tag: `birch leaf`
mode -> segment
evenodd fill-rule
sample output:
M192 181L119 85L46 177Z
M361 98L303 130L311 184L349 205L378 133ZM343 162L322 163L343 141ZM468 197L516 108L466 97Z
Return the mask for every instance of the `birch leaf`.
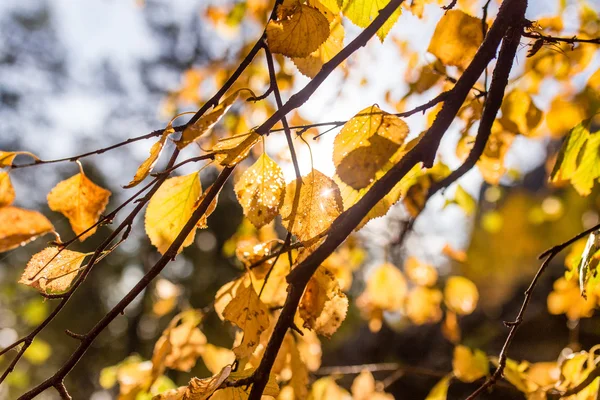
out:
M95 184L85 176L82 168L80 173L66 180L59 182L50 192L47 197L48 204L51 210L62 213L68 219L73 230L76 235L81 235L78 240L83 241L96 232L97 227L94 227L84 234L81 234L92 226L98 221L101 214L105 209L109 199L111 192Z
M479 294L476 286L473 282L466 278L461 276L452 276L447 280L444 292L444 298L446 306L452 311L459 315L470 315L475 309L479 299Z
M296 187L296 180L292 181L287 187L283 204L281 208L281 214L284 224L289 231L295 235L304 243L308 242L327 230L343 210L343 204L338 186L333 180L317 170L313 169L310 173L303 177L297 207L294 203Z
M306 57L300 58L297 57L293 58L293 62L301 73L307 77L314 78L321 69L323 65L329 61L342 50L345 32L340 18L335 18L330 25L330 31L331 33L325 42L319 46L319 48Z
M149 156L138 168L132 181L123 188L130 188L136 186L148 176L156 164L161 153L168 136L174 132L170 122L167 127L164 131L159 140L151 147Z
M260 135L252 131L251 133L230 138L223 139L216 144L212 149L215 154L215 160L223 166L232 167L236 165L247 157L252 147L258 142Z
M432 389L429 393L425 400L447 400L447 393L449 388L450 382L454 375L450 374L440 380Z
M278 53L290 57L306 57L318 49L321 44L325 42L330 33L328 20L318 9L309 6L295 2L291 4L285 4L278 6L278 21L269 21L266 31L268 45L270 50L274 53Z
M158 251L162 254L164 254L183 228L190 218L195 208L196 203L201 193L201 186L198 172L192 174L170 178L165 181L150 200L146 211L145 220L145 230L152 244L157 247ZM195 236L195 229L190 232L178 252L192 243Z
M485 353L478 349L472 350L464 346L460 345L455 347L453 358L453 372L456 377L463 382L470 383L475 381L489 374L489 364L488 359Z
M70 286L76 276L83 261L87 254L82 253L65 249L61 251L57 246L49 247L34 255L28 263L19 281L19 283L35 288L40 292L48 294L65 292Z
M40 159L35 155L29 152L23 151L8 152L4 151L0 151L0 168L5 167L11 167L13 164L15 158L19 155L26 155L31 157L36 161L40 161Z
M600 231L593 231L589 236L587 241L578 266L579 280L580 291L582 296L586 299L586 289L591 278L595 277L597 274L598 258L598 252L600 249Z
M245 215L253 224L257 229L269 223L277 216L285 193L285 182L282 169L264 152L254 164L245 171L235 186L235 192L239 202L243 209Z
M242 283L232 300L227 305L223 312L223 317L233 323L243 330L244 334L241 344L233 349L234 352L238 358L244 358L250 356L259 343L260 334L268 328L269 324L269 319L268 308L259 298L251 284L247 286Z
M333 160L337 174L343 182L357 190L367 187L376 180L378 174L386 165L403 144L405 139L409 132L408 126L399 118L385 112L374 105L364 109L346 123L334 140Z
M480 19L469 15L459 10L449 10L441 18L436 27L432 38L428 48L428 51L437 57L444 65L451 66L455 66L465 69L470 63L483 40L483 36Z
M10 177L8 173L4 171L0 171L0 207L8 206L14 202L15 196L15 192L11 182Z
M365 28L370 25L373 20L378 16L380 10L387 6L390 0L345 0L342 7L343 14L355 24L361 28ZM399 6L391 15L388 19L376 33L382 43L391 29L397 21L402 12Z
M4 252L16 248L29 242L44 234L54 231L54 227L48 219L40 213L35 211L27 210L11 206L0 207L0 252Z
M299 306L299 313L304 321L304 327L315 331L328 337L335 333L345 318L348 310L348 300L345 294L341 290L338 282L335 276L331 271L324 267L320 266L308 283Z
M181 150L182 149L191 143L197 140L209 132L219 121L235 102L239 95L239 91L237 91L230 95L210 111L206 113L195 122L185 128L180 139L175 141L177 148Z

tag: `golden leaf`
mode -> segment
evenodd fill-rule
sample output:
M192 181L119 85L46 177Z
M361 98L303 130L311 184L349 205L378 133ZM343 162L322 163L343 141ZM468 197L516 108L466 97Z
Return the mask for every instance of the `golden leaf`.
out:
M250 356L259 343L260 334L269 326L269 320L268 308L259 298L251 284L247 286L242 283L234 297L227 305L223 311L223 315L226 320L230 321L243 330L244 336L241 344L233 349L237 357L242 358Z
M248 399L251 390L251 386L242 386L240 387L230 387L218 390L209 398L212 400L244 400ZM279 394L279 387L276 378L274 374L270 374L266 385L263 392L263 398L268 399L277 397ZM228 378L228 381L234 381L249 378L254 373L255 369L251 368L245 370L231 373ZM190 400L197 400L196 397L190 397ZM203 398L198 398L204 400L204 396Z
M522 90L516 89L506 95L502 103L501 109L502 113L501 123L504 128L514 134L521 134L527 136L534 136L535 130L541 122L543 114L541 110L536 106L529 94Z
M405 277L400 270L394 265L390 263L385 263L376 267L372 272L368 279L365 293L367 294L370 300L376 307L389 311L396 311L402 309L407 292L407 285Z
M475 309L479 299L479 294L477 288L473 282L466 278L461 276L453 276L448 278L444 291L444 299L447 307L458 315L470 315Z
M51 210L61 213L68 218L75 235L81 235L78 240L83 241L95 233L97 229L96 226L90 229L99 219L100 215L105 209L109 199L111 192L95 184L85 176L83 169L80 168L80 173L66 180L59 182L50 192L47 197L48 204ZM86 233L82 233L89 229Z
M578 104L574 101L564 100L561 95L553 99L545 116L546 125L552 138L560 138L573 127L586 118L585 110Z
M296 189L296 180L292 181L287 187L283 204L280 211L284 224L288 230L295 235L304 243L311 241L328 229L333 221L340 215L343 210L342 200L338 186L333 180L317 170L313 169L310 173L303 177L299 195L298 204L294 204Z
M438 322L442 317L442 311L440 307L442 299L442 294L438 289L434 289L423 287L414 287L408 294L406 298L405 312L408 317L414 324L419 325Z
M329 337L336 332L346 316L348 308L348 300L345 294L341 290L338 282L333 273L323 266L320 266L310 280L307 285L299 306L299 314L304 321L304 327L313 330L318 333Z
M449 388L450 382L454 375L450 374L440 380L432 389L429 393L425 400L447 400L447 393Z
M198 221L196 225L197 229L205 229L209 226L207 221L209 216L213 213L217 206L219 193L217 193L211 202L208 206L205 212L202 216ZM194 206L194 210L196 210L205 198L210 191L212 185L207 188L207 190L199 197Z
M423 263L415 257L409 257L406 261L404 265L404 270L410 281L417 285L422 286L433 286L437 281L438 277L438 273L436 269L431 265Z
M489 363L486 354L480 350L476 349L473 351L467 347L459 345L454 348L453 363L453 372L456 377L463 382L470 383L489 374Z
M175 177L167 179L150 199L146 212L145 219L145 230L152 244L157 247L158 251L162 254L164 254L183 228L190 218L195 208L195 205L201 193L201 186L198 172L187 175ZM195 235L195 229L193 229L187 237L178 252L193 243Z
M370 25L373 20L379 15L380 10L387 6L390 0L344 0L342 7L343 15L359 27L364 28ZM402 12L399 6L376 33L382 43L385 38L398 19L401 13Z
M65 249L60 250L58 247L48 247L43 250L32 257L28 263L18 283L33 287L42 293L61 293L66 291L70 286L77 274L83 261L87 254Z
M199 400L214 399L213 393L227 380L231 373L231 366L226 366L218 373L209 378L199 379L201 378L194 377L190 380L187 387L182 387L165 392L153 398L153 400Z
M27 210L11 206L0 207L0 252L4 252L15 248L25 244L30 241L34 240L38 237L47 233L54 231L54 227L48 219L40 213L35 211Z
M27 155L31 157L36 161L40 161L40 159L35 155L29 152L24 151L8 152L4 151L0 151L0 168L4 167L8 167L12 166L13 163L16 156L21 155Z
M346 123L335 139L334 143L333 160L337 174L343 182L358 190L366 187L377 179L377 173L381 171L400 148L409 132L408 126L399 118L385 112L374 105L364 109Z
M338 385L335 380L331 377L325 377L319 379L313 383L309 396L309 399L314 400L351 400L352 398L349 393Z
M219 121L227 111L228 111L238 98L240 90L246 90L244 89L240 89L227 97L220 103L211 110L205 114L192 124L187 126L183 131L180 139L175 141L177 148L181 150L182 149L191 143L199 139L211 130Z
M9 206L14 201L15 197L15 192L11 182L10 177L8 173L4 171L0 171L0 207Z
M161 153L168 136L174 132L170 122L167 127L164 131L159 140L151 147L149 156L138 168L132 181L123 188L130 188L136 186L148 176L156 164Z
M197 326L200 323L202 316L201 312L194 310L189 310L181 313L174 317L172 321L155 344L153 359L153 365L162 364L169 368L184 371L189 371L196 364L196 360L203 354L207 340L205 336ZM161 354L161 349L168 348L168 350ZM160 363L155 360L162 360Z
M207 369L212 373L216 373L226 366L232 364L235 360L235 354L229 349L221 347L215 346L209 343L204 346L204 349L201 356Z
M363 370L353 381L351 388L352 395L354 400L394 400L394 396L386 393L380 392L376 390L376 383L374 378L372 374L367 370Z
M436 27L427 51L433 54L445 65L456 66L465 69L470 63L483 40L483 36L480 19L469 15L459 10L449 10L441 18Z
M255 132L241 135L234 137L222 139L211 149L215 154L215 160L223 166L232 167L236 165L247 157L252 147L258 142L260 135Z
M285 194L285 182L282 169L264 152L253 165L244 172L235 186L235 192L238 200L243 209L245 215L258 229L269 223L277 216Z
M283 4L278 7L278 21L269 21L266 31L268 45L270 50L274 53L278 53L290 57L306 57L318 49L321 44L327 39L330 33L329 28L329 23L326 17L315 8L296 2L289 4Z
M161 317L171 312L177 304L178 297L182 294L182 286L171 283L168 279L159 278L156 282L153 293L153 298L154 302L152 306L152 311L155 316Z
M315 51L306 57L300 58L296 57L292 59L299 71L307 77L314 78L321 69L323 65L329 61L342 50L345 32L340 18L336 17L330 24L330 31L331 33L325 42Z

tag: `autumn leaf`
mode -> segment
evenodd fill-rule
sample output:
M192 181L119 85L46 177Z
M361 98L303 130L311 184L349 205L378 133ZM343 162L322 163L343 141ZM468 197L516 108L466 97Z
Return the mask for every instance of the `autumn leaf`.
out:
M206 229L208 226L208 217L213 213L217 206L218 202L219 192L214 197L210 204L208 205L206 210L202 216L198 221L195 228L202 229ZM202 193L196 202L194 206L194 210L196 210L204 200L207 195L210 192L212 185L207 188L207 190L203 193Z
M253 165L244 172L235 186L235 192L239 202L243 209L245 215L258 229L269 223L277 216L285 194L285 182L282 169L264 152Z
M215 392L227 379L230 375L232 370L232 366L226 366L218 373L211 377L202 379L194 377L190 380L187 387L182 387L165 392L153 398L153 400L205 400L211 398Z
M247 286L242 283L232 300L229 302L223 311L224 318L238 326L244 332L244 336L241 344L233 349L237 357L242 358L250 356L259 343L260 334L269 326L269 318L268 309L264 303L260 300L252 285Z
M15 196L15 192L11 182L10 177L8 173L4 171L0 171L0 207L8 206L14 202Z
M40 236L54 231L54 227L48 219L40 213L35 211L27 210L11 206L0 207L0 252L4 252L23 245L35 239Z
M384 393L376 390L376 383L374 378L372 374L367 370L363 370L353 381L351 388L352 395L354 400L394 400L394 396L390 394Z
M178 149L182 149L191 143L202 137L212 129L237 100L240 90L246 90L244 89L240 89L227 97L220 103L211 110L203 115L195 122L187 126L183 131L180 139L176 140L175 143Z
M415 257L409 257L406 261L404 265L404 270L406 274L410 281L417 285L422 286L433 286L437 282L438 276L438 272L432 265L424 263L420 261Z
M389 162L391 157L400 149L409 132L408 126L399 118L385 112L375 105L364 109L346 123L334 140L333 160L337 174L343 182L358 190L366 187L375 180L378 172Z
M479 299L479 294L477 288L473 282L466 278L461 276L453 276L448 278L444 291L444 298L446 306L451 310L459 315L470 315L475 309Z
M236 137L226 138L219 141L212 149L215 154L215 160L223 166L232 167L236 165L247 157L252 147L257 143L261 136L255 132L251 132L251 133L240 135Z
M432 38L428 48L428 51L437 57L444 65L461 67L464 70L470 63L483 40L483 36L480 19L469 15L459 10L449 10L441 18L436 27Z
M456 190L454 195L454 199L447 199L444 205L444 208L450 204L454 204L460 207L464 211L467 216L473 215L477 208L477 204L475 200L461 185L457 185Z
M447 400L447 393L449 388L450 382L453 377L453 374L449 374L440 380L432 389L429 393L425 400Z
M331 33L325 42L319 46L319 48L306 57L300 58L296 57L292 59L299 71L304 75L310 78L314 78L321 69L323 65L329 61L342 50L345 32L340 18L338 17L333 20L330 24L330 31Z
M539 126L543 116L543 112L537 107L528 93L522 90L516 89L506 95L501 105L502 117L499 121L505 129L515 134L521 134L527 136L534 136L536 128Z
M597 274L597 269L599 261L600 249L600 231L593 231L589 236L581 256L581 260L578 266L579 284L581 294L585 299L587 295L588 283L593 283L592 291L598 283Z
M282 54L289 57L306 57L318 49L321 44L327 39L330 33L329 28L329 23L326 17L317 9L301 3L298 1L285 3L279 6L277 11L278 17L276 21L270 21L267 26L266 32L268 45L271 52Z
M123 188L129 188L133 187L137 185L145 179L150 173L156 164L164 146L169 135L174 132L170 122L163 132L159 140L151 147L149 156L138 168L132 181Z
M338 282L333 273L323 266L320 266L310 280L307 285L299 306L299 313L304 322L304 328L312 329L318 333L329 337L336 332L346 316L348 308L348 300L345 294L341 290Z
M48 204L51 210L61 213L68 218L74 233L79 236L79 240L82 241L94 234L98 230L96 226L91 228L98 221L101 214L105 209L109 199L111 192L95 184L84 174L83 170L80 165L80 173L66 180L59 182L50 192L47 197Z
M327 400L331 399L340 400L351 400L352 398L348 392L337 384L334 378L327 376L329 377L324 377L317 380L313 383L309 396L309 399L314 400Z
M201 193L201 186L198 172L192 174L170 178L165 181L151 198L146 211L145 222L145 226L146 232L152 244L157 247L158 251L162 254L164 254L179 234L192 215L197 201ZM195 229L193 229L187 237L178 252L193 243L195 235Z
M442 317L442 311L440 307L443 295L438 289L418 286L412 289L407 295L405 305L405 312L407 316L414 324L419 325L438 322Z
M401 271L394 265L390 263L384 263L374 268L367 281L367 286L365 292L368 296L370 300L376 307L389 311L395 311L400 310L403 306L405 297L407 293L407 283L405 278Z
M489 363L485 353L478 349L472 350L464 346L460 345L455 347L452 364L453 364L453 372L456 377L463 382L470 383L475 381L489 374Z
M246 385L244 386L228 387L217 391L209 398L212 400L244 400L248 399L251 390L251 386ZM276 398L279 394L279 385L274 374L269 374L269 378L264 389L262 394L264 399ZM241 371L233 372L228 376L228 382L234 382L238 380L250 378L249 377L256 371L252 368ZM196 400L193 396L190 400Z
M295 235L304 243L309 242L327 230L343 210L342 199L337 185L333 180L317 170L313 169L310 173L303 177L297 207L294 203L296 188L296 180L287 185L283 204L280 211L284 224L289 231Z
M226 366L232 364L235 360L235 354L230 349L213 345L207 342L202 352L201 356L206 367L211 373L216 373Z
M389 0L344 0L341 8L345 17L361 28L365 28L370 25L373 20L379 15L379 11L384 8L389 4ZM397 8L377 32L379 38L382 43L398 19L401 13L401 9Z
M65 292L70 286L72 282L76 277L82 263L87 254L60 248L55 247L49 247L34 255L28 263L18 283L33 287L44 294L59 293Z
M35 155L29 152L25 151L8 152L4 151L0 151L0 168L5 167L11 167L13 164L15 158L19 155L26 155L31 157L36 161L40 161L40 159Z

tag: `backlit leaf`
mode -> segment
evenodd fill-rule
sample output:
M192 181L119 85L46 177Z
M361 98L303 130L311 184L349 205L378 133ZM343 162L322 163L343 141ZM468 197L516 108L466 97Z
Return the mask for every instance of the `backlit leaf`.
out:
M373 20L379 15L379 11L389 4L389 0L344 0L342 7L343 15L359 27L364 28L370 25ZM398 19L401 13L400 7L398 7L391 15L388 19L377 32L379 39L383 42L385 38Z
M352 384L351 389L354 400L394 400L394 396L390 394L384 393L376 390L376 383L374 378L372 374L368 370L364 370L358 375L357 375Z
M211 110L206 113L194 123L186 127L183 131L180 139L175 141L178 149L182 149L191 143L202 137L214 127L235 102L239 95L239 90L224 99L224 100Z
M367 281L366 292L374 305L382 309L390 311L398 310L403 307L405 297L407 293L407 283L405 278L400 269L390 263L384 263L375 268L372 272Z
M252 285L247 286L242 283L234 297L227 305L223 311L223 315L225 319L233 323L243 330L244 336L241 344L233 349L237 357L242 358L250 356L259 343L260 334L269 326L269 318L268 309L264 303L260 300Z
M310 78L314 78L321 69L323 65L332 59L343 48L343 44L345 32L340 18L335 18L330 25L330 29L331 33L325 42L315 51L306 57L300 58L297 57L293 58L293 62L301 73Z
M244 172L235 186L235 192L239 202L243 209L245 215L258 229L270 222L277 216L285 194L285 182L281 168L264 152L253 165Z
M596 277L597 273L597 268L599 261L598 252L600 249L600 231L595 231L590 233L583 252L581 256L581 260L578 267L580 291L582 296L586 297L587 284L593 280L597 283L597 279L591 279Z
M450 382L454 375L450 374L440 380L432 389L429 393L425 400L447 400L447 393L449 388Z
M52 348L49 343L38 338L36 338L26 350L23 355L31 364L37 365L41 365L45 363L52 354Z
M377 174L389 161L392 156L399 150L409 132L408 126L399 118L385 112L375 105L364 109L346 123L335 139L334 144L333 159L337 174L343 182L358 190L366 187L376 180Z
M338 282L333 273L323 266L320 266L308 283L300 303L299 309L299 313L304 321L304 327L308 328L328 337L335 333L345 318L348 310L348 300L345 294L341 290Z
M260 135L252 131L251 133L245 134L230 138L223 139L213 146L212 150L215 154L215 160L223 166L231 167L236 165L247 157L252 147L257 143L260 138Z
M80 173L66 180L59 182L50 192L47 197L48 204L51 210L61 213L68 218L72 228L76 235L81 235L78 240L83 241L96 232L97 227L94 227L84 234L81 234L92 226L98 221L101 214L105 209L109 199L111 192L93 183L90 179L86 177L82 169L80 169Z
M44 234L54 231L54 227L48 219L40 213L35 211L27 210L11 206L0 207L0 252L4 252L16 248L29 242Z
M86 254L66 249L61 250L57 247L49 247L36 254L29 261L19 281L19 283L35 288L40 292L48 294L65 292L70 286L77 274Z
M235 355L230 349L221 347L215 346L209 343L204 346L204 349L201 356L207 369L212 373L216 373L226 366L232 364L235 360Z
M11 182L10 177L8 173L4 171L0 171L0 207L9 206L14 201L15 197L15 192Z
M323 44L330 34L329 27L329 23L326 17L317 9L296 1L285 3L278 7L278 17L276 21L269 21L266 31L269 49L274 53L279 53L291 57L306 57L318 49L321 44Z
M446 200L444 207L450 204L455 204L463 210L467 216L473 215L476 210L477 206L475 199L460 185L457 185L454 199L450 200Z
M168 136L174 132L170 122L167 127L164 131L159 140L151 147L149 156L138 168L132 181L123 188L130 188L136 186L148 176L156 164L161 153Z
M504 99L501 106L502 116L500 122L505 129L515 134L521 134L527 136L533 136L535 130L541 122L543 114L541 110L537 107L528 93L522 90L516 89L507 94Z
M152 244L157 247L158 251L163 255L168 249L190 218L193 212L197 201L201 193L201 186L198 173L194 173L184 176L173 177L166 180L152 197L149 202L146 212L145 221L145 226L146 232ZM195 234L195 230L192 230L178 251L192 244Z
M442 317L442 311L440 306L442 299L442 293L437 289L418 286L412 289L406 297L405 312L408 317L414 324L419 325L438 322Z
M33 158L34 160L39 161L40 159L35 155L29 152L24 151L8 152L4 151L0 151L0 168L4 167L8 167L12 166L15 158L19 155L27 155Z
M442 17L437 25L428 48L428 51L436 56L444 65L462 67L460 68L465 69L471 61L483 40L482 24L480 19L469 15L459 10L448 10Z
M470 383L489 374L489 364L488 359L485 353L478 349L472 350L467 347L459 345L454 348L453 365L453 373L458 379L464 382Z
M453 276L448 278L444 291L444 298L446 306L451 310L459 315L470 315L475 309L479 299L479 294L477 288L473 282L466 278L461 276Z
M431 265L424 263L420 261L415 257L409 257L406 261L404 265L404 270L406 274L410 281L417 285L422 286L433 286L437 281L438 277L438 273L436 269Z
M302 184L300 191L298 205L294 204L296 185L295 179L287 186L283 204L280 211L284 224L289 231L295 235L304 243L308 242L329 229L333 220L339 216L343 210L342 200L338 186L333 180L317 170L313 169L310 173L302 177Z
M218 373L211 377L202 379L194 377L190 380L187 387L182 387L165 392L153 398L153 400L180 400L184 399L189 400L205 400L211 398L215 392L221 385L231 375L231 366L226 366Z

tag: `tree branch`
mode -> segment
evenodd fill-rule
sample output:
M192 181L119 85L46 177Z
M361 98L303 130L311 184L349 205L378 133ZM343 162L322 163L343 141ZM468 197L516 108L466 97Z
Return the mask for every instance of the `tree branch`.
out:
M524 31L521 36L533 39L540 39L547 43L561 43L575 44L579 43L588 44L593 44L600 45L600 37L596 38L586 39L579 38L575 36L569 38L565 37L558 37L549 35L545 35L539 32L535 31Z

